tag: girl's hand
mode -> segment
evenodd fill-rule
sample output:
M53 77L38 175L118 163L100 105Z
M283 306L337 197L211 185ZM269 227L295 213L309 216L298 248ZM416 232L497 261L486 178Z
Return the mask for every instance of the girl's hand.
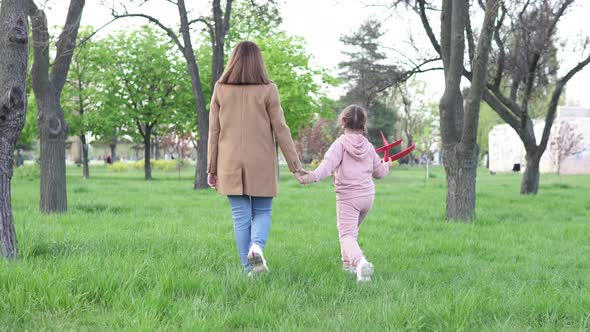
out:
M309 173L308 171L304 169L300 169L294 173L294 175L300 184L304 185L310 182L309 179Z
M213 174L208 174L207 182L210 187L215 190L216 190L218 179L217 175Z

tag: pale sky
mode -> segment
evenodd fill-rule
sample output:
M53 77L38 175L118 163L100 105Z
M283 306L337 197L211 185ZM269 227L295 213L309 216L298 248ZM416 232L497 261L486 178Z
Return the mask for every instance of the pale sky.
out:
M417 50L426 54L432 54L432 49L415 14L402 11L393 13L382 7L372 5L389 2L384 0L283 0L282 16L284 20L283 28L287 33L305 38L308 50L313 56L316 65L331 70L334 75L338 74L337 64L343 60L342 51L344 47L340 41L340 37L353 31L367 18L387 19L384 25L386 33L382 40L388 55L401 61L406 55L412 58ZM581 35L590 37L590 24L586 23L590 15L590 0L578 0L559 25L560 35L569 41L579 39ZM587 87L590 82L590 67L586 67L567 84L567 101L590 108L590 94ZM153 0L138 11L130 6L130 12L146 12L158 17L165 23L171 26L176 26L178 16L175 6L163 0ZM82 25L102 26L111 19L109 9L101 4L101 0L91 0L86 2L86 7L83 14ZM63 0L48 0L49 26L63 25L69 1ZM432 100L440 99L444 84L441 73L428 73L419 78L427 82L427 93ZM187 3L198 3L190 8L191 16L198 17L200 13L210 14L209 1L187 1ZM147 21L142 19L132 18L111 25L104 33L127 26L142 25ZM563 70L569 69L582 59L580 54L568 53L564 58ZM473 25L478 27L482 23L474 21ZM114 0L102 0L111 4ZM414 36L411 44L409 35ZM393 48L402 52L397 54Z

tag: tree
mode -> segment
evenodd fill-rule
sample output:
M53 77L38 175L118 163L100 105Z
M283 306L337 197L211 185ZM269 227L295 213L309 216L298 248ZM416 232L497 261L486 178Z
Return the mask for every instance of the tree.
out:
M555 76L559 65L556 59L557 25L573 2L573 0L561 0L553 2L539 0L502 6L501 18L495 28L494 39L497 50L496 61L498 63L494 77L488 83L484 98L499 116L515 130L524 144L526 152L526 166L521 185L521 194L534 194L538 192L540 174L539 169L540 160L547 146L560 98L567 82L590 62L590 54L553 83L550 76ZM536 96L545 94L551 97L545 104L545 121L543 131L539 141L536 137L534 129L531 106ZM508 21L505 25L504 20Z
M158 126L166 127L173 124L178 120L185 118L186 110L191 109L192 100L182 97L189 92L187 87L189 82L183 74L184 68L182 60L169 51L171 47L171 43L153 29L145 26L143 29L126 34L120 34L111 40L102 68L103 80L108 86L105 90L114 93L107 107L102 112L115 112L111 117L120 123L127 134L140 139L144 145L144 168L146 180L151 180L151 147L153 135Z
M397 119L396 110L382 101L383 93L398 77L399 71L397 66L382 63L386 58L380 47L380 39L383 34L380 23L374 20L368 20L362 24L358 30L350 35L341 37L341 41L350 49L344 53L348 59L338 65L343 71L341 77L349 86L348 91L341 101L347 104L358 104L368 110L369 120L368 137L375 145L381 142L381 131L387 136L392 136Z
M502 119L514 129L522 141L526 151L526 166L521 185L521 194L534 194L538 192L539 182L539 162L546 148L557 109L563 91L568 81L583 68L590 63L590 55L567 71L563 76L556 78L559 63L557 59L557 26L573 3L573 0L518 0L509 2L502 2L499 18L494 25L491 72L485 86L483 99ZM430 25L427 12L429 5L426 0L416 0L414 10L419 14L424 28L436 53L441 53L440 45ZM533 126L533 115L545 113L545 120L541 138L537 139ZM465 30L468 41L471 64L475 40L475 36L468 21ZM473 80L473 72L463 67L463 76L469 80ZM544 113L534 109L535 104L543 108ZM479 8L485 6L482 0L478 0ZM581 49L587 50L588 39ZM549 99L542 98L549 94Z
M584 150L583 141L584 140L583 135L577 132L575 126L566 121L562 121L557 127L558 131L553 140L551 141L550 146L551 151L556 163L558 176L561 174L561 166L564 160L571 156L581 152Z
M303 128L309 119L318 114L329 117L333 112L331 108L331 101L326 97L324 87L335 85L335 79L328 75L324 70L312 67L312 57L306 49L305 41L301 38L296 36L291 36L281 30L279 25L281 21L277 5L271 1L261 4L254 1L240 1L233 10L232 19L226 41L226 49L232 49L239 41L248 40L256 42L261 49L270 78L277 84L281 93L281 103L285 111L285 117L293 136L297 137L299 129ZM212 91L206 84L211 78L208 66L212 52L207 43L210 35L204 34L205 45L198 48L197 55L198 62L203 64L202 84L205 97L210 98Z
M206 108L206 103L200 78L199 67L196 60L193 48L190 28L192 24L199 22L205 23L209 30L211 37L214 51L212 68L213 69L211 87L217 80L223 71L223 66L220 67L220 57L223 64L225 37L229 28L233 0L226 0L225 13L221 9L220 0L213 0L212 7L214 23L212 23L204 17L189 20L184 0L168 0L168 2L176 6L179 12L180 30L180 37L173 28L168 27L155 17L139 13L129 13L125 7L123 13L118 13L112 7L112 14L115 19L130 17L137 17L146 19L151 23L163 30L183 54L190 75L195 102L198 126L197 157L197 164L194 185L194 189L208 189L206 169L208 138L208 116ZM138 0L142 4L151 0Z
M28 54L28 26L25 2L18 0L3 0L0 5L0 152L0 250L2 255L9 258L15 258L19 255L15 228L14 227L11 203L11 183L13 164L13 153L18 138L24 125L26 112L26 85Z
M309 163L315 160L321 160L333 141L329 134L331 130L331 123L324 119L320 118L315 121L309 120L304 128L300 131L296 142L295 142L297 151L303 163Z
M415 142L418 137L422 138L423 148L428 150L431 144L429 140L424 140L423 132L430 129L425 128L433 124L431 110L425 101L419 98L425 95L425 83L413 78L409 80L400 82L395 88L392 99L397 103L401 103L403 106L399 116L399 121L400 129L406 139L407 147ZM414 161L413 154L410 154L408 159L411 165ZM436 140L436 136L432 138Z
M66 171L65 166L65 141L68 134L68 126L60 103L61 95L68 73L75 46L82 13L85 4L85 0L71 0L65 24L56 44L55 59L50 67L50 47L47 18L43 9L39 9L33 0L27 0L28 12L31 21L34 46L34 59L31 73L33 90L36 98L38 113L38 119L37 123L40 141L41 176L40 187L40 211L47 213L67 211Z
M97 75L97 60L95 57L98 52L93 41L87 39L93 32L92 28L87 28L80 33L80 37L78 43L79 46L75 49L67 81L62 94L62 104L65 111L65 116L72 132L78 135L82 145L82 153L83 179L89 179L90 175L89 169L88 144L88 140L87 135L93 131L93 122L88 121L87 114L95 109L99 101L98 81L102 79Z
M461 81L465 51L465 30L469 25L469 2L463 1L444 0L442 5L441 22L441 43L440 47L445 76L445 90L439 104L442 147L444 165L447 181L447 197L446 216L447 220L471 221L475 216L475 189L478 159L478 147L476 143L480 105L486 82L488 56L490 52L494 21L496 17L499 5L499 0L488 0L485 9L485 14L480 37L476 46L469 46L473 56L471 86L465 100L461 91Z

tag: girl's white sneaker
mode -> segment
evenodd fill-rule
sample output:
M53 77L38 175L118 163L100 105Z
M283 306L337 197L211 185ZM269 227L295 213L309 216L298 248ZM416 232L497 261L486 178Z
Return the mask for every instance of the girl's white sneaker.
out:
M248 256L248 260L252 268L252 273L257 274L264 273L269 271L265 258L264 258L262 249L256 244L252 244L249 251Z
M356 266L356 270L357 282L367 282L371 281L371 275L372 277L374 271L374 267L372 263L368 262L363 256Z
M356 275L356 270L355 266L347 264L345 265L343 265L343 270L344 272L349 273L353 275Z

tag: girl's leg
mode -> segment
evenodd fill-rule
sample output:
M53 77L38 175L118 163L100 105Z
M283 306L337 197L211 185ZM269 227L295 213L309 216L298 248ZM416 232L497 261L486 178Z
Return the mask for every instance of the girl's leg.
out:
M359 202L360 213L358 223L359 228L361 224L364 220L373 206L374 200L374 196L367 196L365 197L360 197L358 202Z
M356 266L357 262L363 257L363 253L357 242L359 218L360 216L360 212L355 203L355 199L349 199L351 200L337 201L337 217L339 236L341 247L343 265L349 265Z
M250 245L257 244L262 249L264 249L269 235L271 221L272 203L273 197L252 197L252 227L251 232Z
M235 238L239 256L241 263L247 271L250 270L250 265L247 257L250 244L251 230L252 210L250 198L249 196L228 196L232 211L234 226Z

